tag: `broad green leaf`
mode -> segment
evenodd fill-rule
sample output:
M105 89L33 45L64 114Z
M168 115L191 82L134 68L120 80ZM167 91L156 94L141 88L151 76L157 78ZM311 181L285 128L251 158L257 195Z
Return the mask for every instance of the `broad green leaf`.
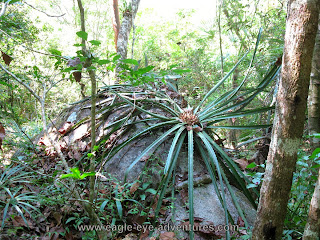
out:
M247 189L253 188L257 187L257 185L252 183L247 185Z
M87 40L88 36L88 33L83 31L80 31L76 33L78 37L83 38L81 39Z
M312 136L316 138L320 138L320 133L316 133L312 135Z
M155 195L157 191L154 189L148 188L150 189L148 189L144 192L148 192L154 195Z
M313 165L311 168L313 169L318 168L320 167L320 164L315 164L317 165Z
M70 171L75 174L79 179L80 177L80 170L77 168L71 168Z
M62 174L60 177L60 179L71 178L80 179L80 177L77 177L77 175L73 173L69 173L71 174Z
M61 56L62 54L62 52L56 49L50 49L48 50L51 54Z
M93 45L98 46L102 43L100 41L96 40L92 40L90 41L89 42Z
M153 66L149 65L151 66L144 67L146 68L141 68L136 71L136 73L141 74L141 75L146 73L150 71L155 67Z
M120 61L126 64L140 65L139 64L139 62L137 60L133 59L124 59Z
M122 57L119 55L115 55L113 58L113 62L115 62Z
M87 173L83 173L80 177L81 180L89 176L95 176L96 173L94 172L89 172Z
M100 211L103 211L106 206L109 202L111 200L107 199L101 204L100 209Z
M253 168L257 166L255 162L253 162L249 164L245 167L249 169Z
M96 67L92 66L91 66L86 69L88 70L96 70Z
M316 148L313 152L311 156L310 157L311 159L315 159L318 155L320 152L320 148Z
M107 59L102 59L104 60L99 60L96 62L100 65L102 65L110 63L111 61Z

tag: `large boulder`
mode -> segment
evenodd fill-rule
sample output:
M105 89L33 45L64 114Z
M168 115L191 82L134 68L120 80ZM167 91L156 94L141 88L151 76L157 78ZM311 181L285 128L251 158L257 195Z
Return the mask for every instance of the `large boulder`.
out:
M81 160L83 154L90 149L90 110L91 106L90 99L86 99L64 110L56 119L54 123L50 128L50 134L69 158L77 161ZM225 220L224 211L221 205L211 180L208 176L206 168L199 156L195 156L194 163L194 174L195 182L194 193L194 216L203 223L210 223L216 226L225 224ZM102 159L103 164L101 174L105 176L110 175L122 181L128 168L131 164L142 152L149 145L164 132L159 130L132 142L114 155L110 160L106 162ZM105 93L100 93L97 103L97 116L98 116L96 133L98 142L104 138L110 131L107 127L121 116L130 113L129 106L121 106L116 109L112 109L108 108L109 104L115 100L114 97ZM185 194L187 187L186 181L181 180L176 186L178 190L176 194L175 207L175 211L169 210L168 214L171 218L172 224L181 224L189 219L188 210L186 205ZM251 205L242 192L235 187L232 187L235 193L237 199L244 212L250 225L252 226L256 215L256 211ZM112 140L114 144L119 144L137 133L148 127L145 123L141 123L132 128L118 139L116 133L110 136L111 140L103 145L106 149L103 151L108 151L108 145ZM185 148L180 155L177 162L176 175L181 176L186 175L187 169L187 152ZM171 139L166 142L161 144L152 154L160 158L160 161L165 162L167 154L169 151ZM145 166L145 161L139 161L129 173L128 181L133 181L137 179ZM241 220L229 194L227 192L226 200L229 211L235 222ZM157 186L161 179L160 171L153 171L153 185ZM47 140L43 137L39 140L39 144L47 145ZM154 107L150 110L156 113L162 113L162 110ZM180 231L181 236L185 236L186 232ZM145 117L143 112L140 117ZM226 191L219 186L221 191ZM159 170L162 166L158 166Z

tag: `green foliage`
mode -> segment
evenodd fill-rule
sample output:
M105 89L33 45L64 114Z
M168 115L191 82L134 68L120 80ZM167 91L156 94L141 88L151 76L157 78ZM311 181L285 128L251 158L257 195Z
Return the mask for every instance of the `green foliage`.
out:
M255 199L248 190L246 184L251 182L242 172L234 162L215 141L212 131L216 128L238 128L248 129L265 128L271 125L219 126L220 122L232 118L237 118L267 111L273 108L258 108L245 110L249 104L275 77L278 73L279 69L277 65L272 66L255 88L239 90L246 84L248 74L244 77L243 82L237 87L226 92L219 96L219 92L217 91L245 58L245 55L231 70L228 74L213 87L205 96L199 105L194 108L183 109L164 94L160 92L154 94L139 92L150 97L132 100L122 93L112 92L125 104L130 106L137 111L145 114L150 117L143 120L145 122L153 122L148 127L112 149L111 151L101 156L109 158L133 141L152 131L165 127L166 131L145 149L131 164L128 168L125 175L125 182L130 171L142 158L169 138L174 135L171 145L164 167L159 192L159 200L155 212L157 217L161 206L162 200L173 177L173 174L179 154L185 141L188 142L189 190L189 215L190 222L192 225L193 213L193 168L194 148L197 148L206 165L214 185L216 192L225 212L226 225L233 222L233 221L227 208L224 191L220 192L219 187L228 189L234 203L247 228L248 227L246 219L236 199L229 182L237 183L238 187L242 190L252 205L256 207ZM126 115L116 122L121 125L110 124L111 133L120 127L126 127L141 122L132 120L127 124L129 116ZM149 111L149 103L159 107L167 113L165 114L160 114ZM116 201L117 210L120 217L121 204ZM254 59L255 54L253 54L249 69ZM191 230L189 238L193 239L193 234ZM241 100L237 102L233 100L239 98L241 95ZM257 190L253 189L256 195L258 195ZM256 52L259 39L258 39L255 51ZM155 119L159 123L154 124Z
M80 31L76 33L78 37L79 37L87 41L88 37L88 33L83 31Z
M20 166L15 166L11 165L4 168L0 176L0 195L3 196L0 201L0 205L4 206L3 211L3 215L1 225L2 230L5 224L5 220L6 220L9 209L15 210L17 214L21 216L26 225L28 226L28 223L25 217L25 213L29 213L29 216L34 217L30 210L34 210L39 212L37 208L32 205L32 202L36 202L38 199L35 192L28 192L22 191L24 187L15 186L18 184L25 183L29 183L33 176L28 172L24 172L24 167Z
M67 174L63 174L59 177L62 179L69 178L77 179L78 180L82 180L89 176L95 176L96 173L94 172L88 172L81 174L79 169L77 168L72 168L69 170L73 173Z
M304 227L306 223L308 216L310 202L314 191L314 187L317 180L317 175L314 171L316 167L317 170L320 162L320 148L316 148L310 156L304 150L299 150L296 170L293 176L293 181L289 200L288 205L288 210L285 222L285 234L287 235L287 239L297 238L302 236L304 231Z
M98 153L98 161L110 153L110 158L128 143L158 129L166 129L165 133L147 148L128 170L146 154L169 138L173 139L162 173L163 177L159 189L152 189L151 180L141 181L137 190L132 194L130 190L134 183L122 183L115 179L109 179L108 194L98 192L97 206L100 210L101 219L109 223L125 221L126 214L148 214L149 197L159 195L163 198L166 193L164 189L172 183L177 159L180 151L184 146L184 142L188 142L189 178L189 208L192 209L192 163L194 150L199 150L214 182L219 198L224 208L227 221L229 216L224 202L225 194L218 191L218 184L230 191L230 183L239 182L239 187L243 190L254 205L254 201L247 188L255 188L261 181L263 173L250 173L246 177L225 153L221 147L215 144L215 136L223 134L230 129L242 129L241 137L246 140L251 139L253 130L270 126L261 113L271 110L264 101L270 92L266 88L278 71L276 66L266 69L266 62L273 62L282 52L285 13L280 6L272 7L250 0L247 5L240 2L226 1L225 6L231 14L232 24L227 23L227 18L222 18L223 62L220 57L220 50L217 44L219 33L216 24L203 24L201 29L190 28L194 10L179 10L175 20L163 22L136 21L134 53L133 59L120 60L120 56L114 54L112 27L104 10L90 8L86 13L90 28L85 32L80 31L75 34L87 42L91 52L84 56L80 50L72 56L64 56L74 52L73 46L82 48L82 44L73 45L63 37L71 22L53 26L53 24L37 22L37 27L31 22L31 18L21 5L12 5L0 20L0 48L14 59L9 69L41 95L45 87L57 86L48 93L46 105L48 116L54 115L69 103L79 100L79 89L71 76L75 72L82 71L85 61L92 61L92 66L85 70L94 70L99 80L99 86L104 85L101 91L107 91L115 97L115 103L108 109L98 110L105 117L114 109L121 107L132 108L133 112L123 115L106 128L111 131L105 136L104 141L121 128L130 129L134 124L149 123L149 128L116 146L111 152L106 152L101 148L87 154L78 162L84 166L86 161ZM33 97L4 73L0 73L0 118L12 118L31 137L42 130L39 124L40 109ZM52 206L60 206L69 200L65 194L69 191L51 178L47 178L33 183L41 185L41 204ZM257 57L257 62L250 65L250 58L244 57L237 66L239 72L251 72L250 78L243 73L233 82L232 75L236 75L234 65L243 51L243 44L251 45L256 35L257 26L263 26L265 30L261 38L261 47L258 52L248 53L248 57ZM16 210L33 199L20 194L22 189L10 188L6 182L2 190L8 197L8 207ZM160 89L164 82L176 92L180 91L194 108L188 112L175 103ZM63 174L62 178L78 179L77 188L85 190L86 177L96 173L87 173L85 168L75 167L70 174ZM117 66L123 68L119 76L126 85L118 86L106 86L113 80L110 76ZM75 213L66 220L77 226L89 220L81 214ZM5 142L12 146L26 140L26 136L20 131L15 131L17 138L10 136L11 140ZM140 94L147 97L133 100L125 96L134 96L133 87L141 88ZM79 57L82 62L75 67L67 67L67 60ZM131 10L127 0L121 2L120 7L122 11ZM148 110L155 106L163 109L166 114L158 114ZM224 120L239 118L238 126L232 126ZM169 74L178 74L178 81L171 81L165 76ZM198 117L199 122L186 121L186 115ZM88 85L87 71L83 71L82 84ZM242 41L234 34L235 27L239 28ZM92 232L83 237L90 239L97 237ZM19 156L28 162L32 162L33 157ZM53 4L49 1L41 3L40 9L45 9L45 4ZM141 120L140 116L150 114L150 118ZM41 51L52 55L48 56L37 55ZM69 73L71 81L65 81L61 84L55 84L67 79ZM158 200L157 212L162 208ZM148 15L147 10L137 15ZM62 173L55 170L53 177ZM28 145L27 153L34 146ZM10 4L20 2L16 0L11 0ZM223 79L224 72L230 73ZM91 18L99 15L99 20ZM136 59L144 59L144 67L141 61ZM14 172L12 179L19 174ZM99 1L93 1L99 7ZM90 87L85 90L88 94ZM156 171L154 166L149 168ZM193 217L190 210L191 222Z

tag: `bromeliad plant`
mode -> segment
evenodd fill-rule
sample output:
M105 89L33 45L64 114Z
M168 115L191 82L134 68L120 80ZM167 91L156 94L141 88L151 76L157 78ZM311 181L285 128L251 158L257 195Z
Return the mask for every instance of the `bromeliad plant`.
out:
M163 92L159 91L151 93L149 92L137 91L133 88L126 92L109 89L120 101L100 110L106 112L115 107L131 107L131 110L118 118L119 119L108 126L110 130L107 139L113 134L120 129L125 129L136 124L146 123L147 127L143 130L122 143L116 146L111 150L102 154L102 159L110 159L120 150L131 142L146 135L155 130L160 129L168 129L143 151L132 163L126 172L125 179L126 182L129 171L146 155L155 149L162 143L172 137L173 137L163 171L163 174L158 193L159 198L155 212L157 217L161 206L162 200L166 194L169 183L174 177L174 171L177 165L177 159L184 143L187 142L188 154L188 172L189 220L193 230L193 172L194 150L197 149L205 163L214 185L215 190L222 205L225 213L226 225L234 222L227 208L226 201L226 193L223 189L227 189L239 214L248 228L248 223L231 187L229 182L235 182L245 195L254 207L256 207L254 197L249 191L246 186L250 182L235 163L215 141L213 135L214 129L224 128L233 129L257 129L269 127L271 125L255 125L233 126L221 125L220 122L232 118L237 118L260 113L271 110L273 107L268 107L253 109L245 109L248 105L261 91L265 89L278 73L280 66L274 64L266 74L261 82L253 89L242 89L247 80L254 59L261 33L260 31L256 45L249 67L248 72L239 86L236 88L226 92L218 97L214 96L217 91L230 76L247 55L246 53L226 76L215 85L205 96L201 102L197 107L183 109L173 100ZM192 230L190 232L190 239L194 239L194 234ZM230 239L230 233L226 232L227 239ZM139 119L136 117L141 115L146 116ZM161 111L154 111L155 108L161 109ZM258 195L257 191L253 189L254 194ZM214 100L208 100L214 98Z

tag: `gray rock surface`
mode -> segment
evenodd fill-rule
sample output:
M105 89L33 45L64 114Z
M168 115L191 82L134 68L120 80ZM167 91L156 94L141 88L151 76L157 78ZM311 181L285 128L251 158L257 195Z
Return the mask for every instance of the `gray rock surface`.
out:
M77 145L80 149L84 145L88 145L90 138L87 131L90 131L90 114L90 101L85 101L65 110L56 121L56 128L51 127L51 133L61 146ZM225 221L224 212L222 207L216 194L212 183L194 187L194 216L217 225L224 225ZM105 164L102 175L106 176L110 174L120 180L123 180L126 171L130 165L141 153L144 149L162 134L161 132L150 134L142 139L134 141L128 146L119 151L112 159ZM249 223L253 225L256 214L255 210L251 205L243 194L237 188L232 187L245 214ZM125 109L118 109L103 117L97 130L97 141L107 134L106 126L114 121L114 119L125 111ZM173 217L178 224L189 218L187 209L183 202L179 192L175 204L176 211ZM185 148L178 160L176 173L182 175L187 171L187 151ZM206 173L205 165L198 156L195 156L194 165L194 173L195 177L200 176ZM146 162L140 161L135 166L129 174L129 182L137 179L143 168ZM58 134L57 130L63 127L66 122L72 122L73 125L84 119L88 119L80 124L74 129L68 132L62 136ZM170 141L160 145L155 154L161 158L164 163L170 146ZM229 194L226 194L228 208L235 222L238 220L238 214ZM141 124L127 134L126 138L131 136L146 128L146 125ZM160 182L161 177L158 173L153 176L153 184L156 185ZM101 109L108 104L106 100L100 107ZM158 111L156 108L154 111ZM103 112L100 114L103 116Z

